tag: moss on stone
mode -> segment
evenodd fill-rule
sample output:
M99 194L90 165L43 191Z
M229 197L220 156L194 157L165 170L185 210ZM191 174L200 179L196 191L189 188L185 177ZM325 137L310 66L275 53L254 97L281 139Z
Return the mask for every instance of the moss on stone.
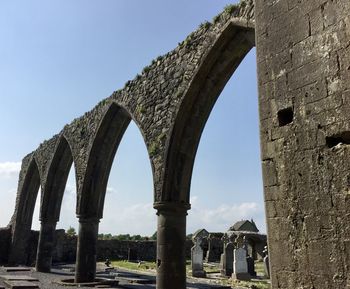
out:
M228 14L232 14L237 8L238 6L234 4L228 4L230 5L226 5L224 8L224 12Z
M154 157L159 151L160 147L159 149L159 144L157 142L153 142L149 147L149 153L150 157Z

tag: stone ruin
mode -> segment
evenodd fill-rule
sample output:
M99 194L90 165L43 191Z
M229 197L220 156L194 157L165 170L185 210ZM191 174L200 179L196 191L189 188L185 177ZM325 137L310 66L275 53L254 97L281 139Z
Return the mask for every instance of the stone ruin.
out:
M84 115L67 125L51 139L44 142L33 152L24 157L20 174L15 211L8 227L0 230L3 240L0 259L4 263L21 264L26 262L26 248L28 244L35 201L40 186L42 192L40 214L41 226L36 264L37 271L50 271L53 240L68 172L73 163L77 181L77 216L79 220L79 230L75 281L87 282L95 279L96 263L96 245L99 221L102 217L106 185L114 154L131 119L135 121L143 136L149 153L154 177L154 207L158 214L157 289L184 289L186 281L184 250L187 212L190 208L189 198L191 175L196 152L203 128L215 102L226 83L247 53L255 46L257 51L261 156L262 162L272 288L346 288L350 271L349 215L350 128L350 0L278 0L254 1L246 0L235 6L230 6L210 23L204 23L174 50L152 62L142 73Z
M203 266L203 262L210 263L220 263L220 272L222 277L231 277L238 280L249 280L257 277L255 269L255 260L265 261L265 266L269 267L267 252L267 235L260 233L253 220L242 220L231 226L227 232L223 233L210 233L204 229L197 230L192 236L193 244L191 257L192 271L192 276L197 277L206 277L206 273ZM265 271L265 276L269 277L269 272Z

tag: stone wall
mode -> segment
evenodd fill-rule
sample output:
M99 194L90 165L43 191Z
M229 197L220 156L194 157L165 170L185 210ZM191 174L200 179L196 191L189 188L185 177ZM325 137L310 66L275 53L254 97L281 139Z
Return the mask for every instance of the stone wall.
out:
M98 240L97 249L97 261L104 261L107 257L111 260L128 260L129 254L129 248L135 257L135 260L150 261L156 261L156 241L130 241L108 240ZM76 258L77 238L76 236L69 236L64 233L64 230L57 230L55 244L52 259L53 263L75 263ZM27 250L26 263L28 265L34 266L36 258L39 231L31 231L30 244ZM6 264L7 260L2 257L7 256L8 245L1 246L10 242L10 229L0 229L0 257L4 259L1 264ZM186 258L191 259L191 248L193 244L191 240L187 240L186 245Z
M272 279L272 288L305 288L345 288L349 286L350 264L350 206L349 199L350 169L350 0L269 0L256 2L256 26L261 137L264 183Z
M0 264L6 264L8 260L8 255L10 247L11 236L11 232L10 228L0 228Z

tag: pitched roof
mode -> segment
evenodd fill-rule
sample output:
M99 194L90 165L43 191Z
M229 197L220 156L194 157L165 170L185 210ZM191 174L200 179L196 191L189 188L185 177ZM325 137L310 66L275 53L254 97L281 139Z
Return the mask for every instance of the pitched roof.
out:
M247 231L247 224L251 229L248 231L259 232L254 221L244 220L242 220L237 222L234 225L229 228L229 231L243 231L243 230ZM244 227L246 228L243 228Z

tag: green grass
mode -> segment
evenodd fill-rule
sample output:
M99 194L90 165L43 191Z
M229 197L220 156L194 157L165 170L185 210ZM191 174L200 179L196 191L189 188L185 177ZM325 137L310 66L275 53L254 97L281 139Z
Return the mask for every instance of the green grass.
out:
M269 281L266 279L254 281L233 281L230 279L215 279L217 284L233 286L239 286L248 288L267 289L271 288ZM156 262L148 262L144 261L140 263L129 262L124 260L122 261L112 261L111 264L113 267L117 267L125 269L143 271L147 271L151 270L154 272L156 269ZM259 277L265 276L264 275L263 262L258 262L258 260L255 264L256 271ZM204 270L208 273L218 273L220 270L219 266L210 266L204 265ZM186 264L186 273L188 277L191 277L191 261L187 259Z
M143 261L139 264L140 263L129 262L125 260L120 260L122 261L112 261L111 264L113 267L117 267L127 269L134 270L145 271L154 269L155 271L156 267L156 263L155 262L151 262Z
M258 276L264 277L265 276L264 263L261 261L255 261L255 271L256 271Z
M270 289L271 287L271 285L267 282L269 281L262 280L260 281L234 281L229 285L237 286L241 286L249 288L252 288L252 285L256 287L254 288L261 289Z

